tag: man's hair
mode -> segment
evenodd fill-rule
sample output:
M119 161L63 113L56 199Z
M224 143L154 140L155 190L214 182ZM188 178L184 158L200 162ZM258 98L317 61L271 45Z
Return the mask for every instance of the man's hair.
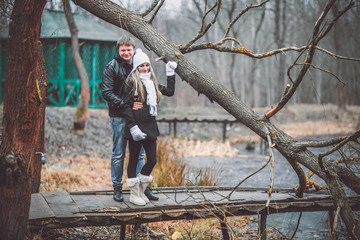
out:
M120 46L121 45L133 46L134 50L135 48L135 43L134 39L128 36L124 35L122 36L118 39L116 47L117 47L118 50Z

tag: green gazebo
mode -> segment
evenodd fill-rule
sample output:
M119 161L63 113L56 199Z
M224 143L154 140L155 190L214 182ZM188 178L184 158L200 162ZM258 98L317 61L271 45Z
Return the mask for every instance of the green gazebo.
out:
M42 15L41 40L43 48L43 53L46 65L48 76L48 97L47 106L77 106L80 92L80 79L72 59L71 36L64 13L62 12L45 10ZM89 108L99 108L107 106L100 93L100 86L103 71L107 63L112 59L115 52L116 41L120 36L120 31L111 29L93 19L87 18L78 14L74 14L75 22L79 30L78 37L80 46L80 54L84 63L89 79L90 95ZM3 86L6 79L7 45L8 29L0 33L0 102L3 102Z

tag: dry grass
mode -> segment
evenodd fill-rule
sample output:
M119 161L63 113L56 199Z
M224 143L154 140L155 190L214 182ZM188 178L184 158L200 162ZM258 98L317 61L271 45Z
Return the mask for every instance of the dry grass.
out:
M45 164L42 169L40 191L54 191L58 190L75 191L85 190L104 189L112 189L110 173L110 160L98 158L95 154L92 156L79 156L75 158L64 158L52 165Z
M356 131L355 130L354 126L346 122L332 121L308 121L310 122L294 123L290 123L281 125L280 128L289 135L293 137L299 137L297 138L303 137L310 136L333 135L348 134Z
M195 140L189 139L175 138L165 137L164 140L167 141L171 141L173 150L178 156L182 158L186 157L207 156L236 156L240 153L236 148L232 147L230 141L228 140L223 143L222 141L217 139L213 139L208 141L202 140Z
M220 224L220 220L213 218L208 219L203 219L187 221L188 220L180 221L168 221L161 224L157 223L150 223L146 225L155 231L163 233L167 236L172 236L172 239L178 239L176 240L185 239L203 240L206 239L222 239L222 232ZM241 239L241 234L245 234L247 230L247 225L255 220L255 218L250 216L243 216L237 217L227 218L227 223L231 239Z

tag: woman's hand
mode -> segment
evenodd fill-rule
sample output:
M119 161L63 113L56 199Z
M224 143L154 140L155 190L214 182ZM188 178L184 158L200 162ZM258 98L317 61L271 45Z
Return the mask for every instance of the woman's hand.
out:
M142 108L143 107L143 103L139 102L134 102L132 109L133 110L137 110Z

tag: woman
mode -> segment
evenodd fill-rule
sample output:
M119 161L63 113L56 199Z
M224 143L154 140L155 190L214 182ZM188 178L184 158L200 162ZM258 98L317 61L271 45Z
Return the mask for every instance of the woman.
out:
M130 189L130 202L136 205L144 205L150 201L145 195L144 191L149 184L153 179L151 173L156 163L156 142L159 132L156 120L157 112L157 106L160 100L160 94L167 96L173 96L175 87L175 70L178 65L174 62L169 62L166 64L167 86L158 85L148 57L141 49L137 49L133 59L133 67L132 71L128 77L126 83L126 90L129 94L126 106L127 118L127 130L124 137L129 140L129 162L127 170L128 175L127 184ZM142 145L145 149L147 161L140 173L136 176L136 168L138 161L138 157ZM136 102L142 102L142 108L138 108Z

